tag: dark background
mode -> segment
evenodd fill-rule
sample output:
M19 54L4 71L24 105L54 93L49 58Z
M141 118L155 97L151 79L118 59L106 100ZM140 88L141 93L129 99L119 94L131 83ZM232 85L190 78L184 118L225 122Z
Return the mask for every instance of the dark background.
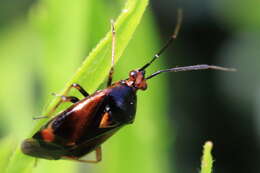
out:
M172 93L170 102L174 105L170 112L172 122L177 128L177 137L175 143L175 147L172 151L172 156L177 163L177 171L186 173L193 172L199 163L198 159L201 154L201 146L205 140L210 140L214 142L214 151L213 153L215 160L214 172L220 172L224 173L233 172L241 173L250 172L257 172L260 170L259 163L260 159L259 134L258 126L255 109L256 103L255 96L255 92L259 86L253 86L259 79L257 71L259 71L259 51L256 50L259 45L253 47L250 51L246 48L255 44L253 40L259 38L259 31L254 31L258 28L256 23L253 24L242 20L243 13L250 13L250 3L238 1L232 1L233 3L200 0L198 1L180 0L176 2L168 0L160 1L153 0L151 5L160 29L161 36L166 39L171 31L176 12L176 7L181 7L184 12L184 23L178 38L175 43L172 49L167 52L167 64L171 66L180 66L205 63L238 68L236 74L231 74L210 71L206 72L187 72L175 74L171 79L171 83ZM244 5L245 11L236 11L234 9ZM219 76L226 75L227 81L218 80ZM226 9L218 9L214 4L221 6L227 5ZM244 45L239 45L244 39L248 40ZM239 15L241 21L236 21L236 15ZM234 10L238 14L231 14ZM249 34L252 40L248 41ZM229 92L224 87L230 88ZM224 16L229 14L234 16ZM252 16L250 20L257 16ZM253 69L250 70L250 64Z

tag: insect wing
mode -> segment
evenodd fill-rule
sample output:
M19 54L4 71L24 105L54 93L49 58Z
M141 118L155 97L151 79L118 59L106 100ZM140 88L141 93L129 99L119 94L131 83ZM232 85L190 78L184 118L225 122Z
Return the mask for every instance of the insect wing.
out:
M108 129L102 133L100 135L85 141L83 141L77 145L71 148L67 155L66 156L75 158L79 158L84 156L90 152L92 151L99 146L104 142L110 137L118 131L122 126L119 126L112 128L108 130Z
M100 128L99 126L102 119L105 113L104 111L108 101L107 94L103 89L103 92L99 92L93 95L88 97L73 105L65 111L57 116L46 125L35 135L41 138L47 142L52 142L58 145L63 146L67 148L75 147L81 144L101 136L105 134L108 134L108 131L112 130L117 127L109 128ZM100 137L100 142L94 142L99 143L103 141Z
M101 118L102 114L101 114L104 103L106 96L102 91L98 93L84 99L77 103L73 105L50 121L40 132L43 138L49 135L44 135L45 131L47 133L47 129L50 129L55 137L53 142L60 143L63 145L69 146L78 143L82 135L87 135L92 133L96 125Z

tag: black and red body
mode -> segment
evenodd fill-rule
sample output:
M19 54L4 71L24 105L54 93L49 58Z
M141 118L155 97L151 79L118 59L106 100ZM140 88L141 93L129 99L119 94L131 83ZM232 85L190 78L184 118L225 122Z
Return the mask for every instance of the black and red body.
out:
M84 98L71 106L53 118L29 139L25 140L22 145L22 151L26 154L36 157L48 159L79 158L89 153L98 147L124 125L133 123L136 111L136 91L139 89L146 90L146 84L144 76L142 72L132 71L130 75L129 79L120 81L103 90L100 90L89 96Z
M179 10L179 17L177 21L177 25L173 34L165 45L152 59L152 60L137 70L134 70L129 73L129 78L125 80L122 80L111 85L113 72L114 60L115 32L113 22L112 25L112 66L109 73L108 84L106 89L97 91L90 96L79 84L74 84L67 89L76 88L86 97L81 100L72 96L66 96L66 92L62 97L64 101L69 101L74 103L73 105L53 118L29 139L26 139L22 144L21 148L23 153L31 156L48 159L69 159L91 163L95 163L101 160L101 144L110 137L124 125L133 123L136 111L136 94L137 90L146 90L147 86L146 81L162 73L169 72L189 71L210 69L226 71L234 71L236 70L212 65L203 64L183 67L179 67L162 70L156 72L145 78L145 69L153 63L166 49L176 37L180 27L181 17L181 13ZM94 150L96 151L96 161L82 160L78 159ZM59 104L57 104L53 110L55 110Z

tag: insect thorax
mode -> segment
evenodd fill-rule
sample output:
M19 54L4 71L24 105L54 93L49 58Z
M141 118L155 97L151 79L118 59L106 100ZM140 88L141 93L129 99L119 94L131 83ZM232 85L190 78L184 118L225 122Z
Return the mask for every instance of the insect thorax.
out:
M111 113L114 120L121 123L133 123L136 111L136 90L133 88L123 84L119 85L115 85L117 86L111 88L111 90L108 95L109 97L108 105Z

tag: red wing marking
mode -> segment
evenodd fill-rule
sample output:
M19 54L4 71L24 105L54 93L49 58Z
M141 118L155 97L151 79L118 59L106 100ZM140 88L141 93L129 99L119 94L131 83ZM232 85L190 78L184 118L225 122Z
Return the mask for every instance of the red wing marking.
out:
M55 136L53 133L53 129L51 128L45 128L47 129L43 129L41 132L41 135L44 141L47 142L52 142L54 140Z

